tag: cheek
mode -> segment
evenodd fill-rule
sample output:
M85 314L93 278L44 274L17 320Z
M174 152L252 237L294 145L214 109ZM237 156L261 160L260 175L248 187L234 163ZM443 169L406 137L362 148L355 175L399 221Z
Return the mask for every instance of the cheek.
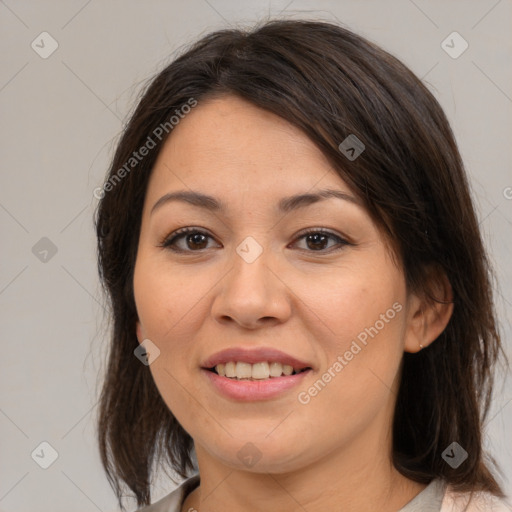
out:
M405 285L399 271L387 266L373 264L366 266L350 266L332 274L328 280L305 278L300 286L297 280L295 288L304 301L309 325L308 329L322 354L322 366L313 389L304 389L304 402L310 399L311 405L324 413L334 416L348 414L362 408L370 411L372 407L379 407L384 402L397 374L403 352L403 336L405 325ZM334 403L340 403L341 409L329 407Z
M201 326L204 319L204 306L201 299L206 296L214 281L211 272L202 272L201 279L197 279L197 272L171 270L168 264L150 258L146 258L142 255L137 262L134 274L134 293L139 321L145 337L157 345L161 352L161 361L166 360L172 366L178 362L185 360L190 363L189 354L193 347L193 338Z
M404 320L404 310L399 292L378 293L377 287L350 287L347 281L341 292L319 296L315 311L330 328L322 328L322 336L315 336L317 344L322 350L322 367L308 385L299 390L298 406L302 421L310 424L313 430L321 428L325 436L321 442L327 450L331 441L348 442L360 432L365 430L374 419L389 408L398 384L397 378L403 351L402 343Z
M204 280L194 279L169 270L168 265L163 265L159 262L141 255L137 261L134 274L134 292L137 311L141 329L145 338L149 339L158 347L160 354L151 364L149 368L159 392L169 409L181 420L188 417L187 411L194 410L198 405L193 397L195 393L191 384L191 375L198 370L195 366L193 337L201 325L201 304L200 297L206 293L208 287ZM183 424L187 430L188 424L186 420ZM190 391L184 393L183 388Z
M149 260L139 255L135 266L134 277L134 295L138 318L144 337L151 339L151 341L157 344L160 350L163 348L161 345L163 333L170 330L175 322L174 317L177 317L178 313L175 301L170 300L172 296L168 289L168 276L158 271L161 269Z
M376 263L368 265L348 265L328 274L295 276L293 288L303 306L302 310L309 316L310 332L315 333L314 324L316 323L318 336L315 341L323 345L322 349L331 355L345 352L353 340L359 339L360 343L373 339L389 338L391 343L397 343L401 338L403 315L399 315L405 300L405 287L400 273L392 268L384 268Z

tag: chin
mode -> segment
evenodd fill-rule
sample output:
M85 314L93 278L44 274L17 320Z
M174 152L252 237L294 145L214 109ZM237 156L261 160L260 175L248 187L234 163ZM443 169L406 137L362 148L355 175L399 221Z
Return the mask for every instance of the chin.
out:
M300 453L297 449L298 444L289 437L283 436L277 436L273 439L268 435L268 429L267 434L260 436L252 436L251 432L245 431L243 438L236 438L224 437L225 442L216 444L208 447L209 454L216 458L232 469L247 471L254 473L270 473L275 474L292 472L307 464L305 453L305 447L303 437Z

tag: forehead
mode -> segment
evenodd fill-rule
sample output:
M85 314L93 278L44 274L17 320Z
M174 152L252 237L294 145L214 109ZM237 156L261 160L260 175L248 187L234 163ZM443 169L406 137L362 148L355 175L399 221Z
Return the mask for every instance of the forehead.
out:
M328 160L312 141L300 130L282 118L235 96L224 97L202 101L176 125L160 152L152 173L148 190L148 197L174 190L188 188L231 198L235 194L249 194L280 197L306 191L312 188L335 188L349 192L348 187L334 170Z

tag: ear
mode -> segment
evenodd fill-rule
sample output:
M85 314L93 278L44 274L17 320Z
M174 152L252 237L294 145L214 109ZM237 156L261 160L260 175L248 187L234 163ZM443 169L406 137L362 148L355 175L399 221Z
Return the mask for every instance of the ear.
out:
M137 320L136 325L136 332L137 338L139 343L142 343L146 337L144 334L143 329L139 320Z
M418 352L435 341L445 329L448 324L453 312L453 293L451 285L444 271L440 268L428 267L428 280L424 288L425 291L420 294L411 293L408 299L407 320L404 350L413 353Z

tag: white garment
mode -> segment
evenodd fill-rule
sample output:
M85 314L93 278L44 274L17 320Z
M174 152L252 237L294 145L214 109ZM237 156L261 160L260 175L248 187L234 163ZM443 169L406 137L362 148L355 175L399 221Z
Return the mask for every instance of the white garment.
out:
M455 493L443 480L435 479L420 493L412 500L397 512L512 512L512 507L504 501L493 496L488 493L476 493L466 510L468 495ZM158 502L138 510L137 512L181 512L181 507L184 500L189 493L199 485L199 475L195 475L185 481L171 493L160 500ZM184 512L197 512L192 509Z
M504 500L499 499L488 493L478 493L467 507L469 494L458 494L448 487L442 505L441 512L469 512L512 512L512 506Z

